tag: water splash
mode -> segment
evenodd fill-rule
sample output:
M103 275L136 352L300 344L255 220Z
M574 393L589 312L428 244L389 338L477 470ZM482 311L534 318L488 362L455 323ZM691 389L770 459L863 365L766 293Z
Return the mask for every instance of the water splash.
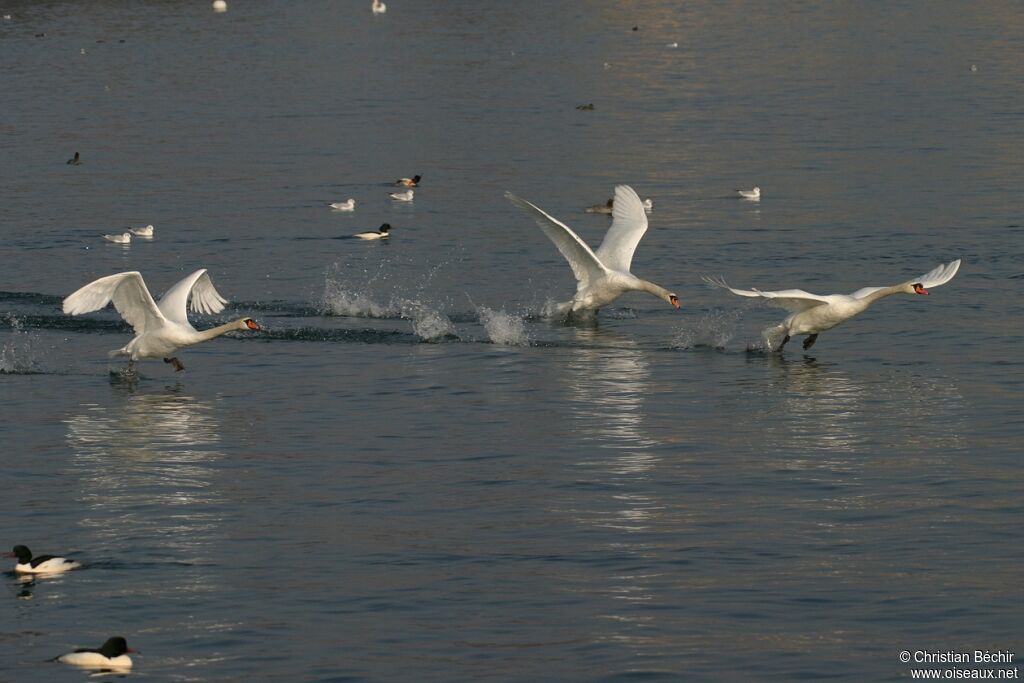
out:
M392 318L401 317L399 309L392 302L384 303L374 299L370 294L364 291L355 291L334 280L328 279L325 284L325 290L323 300L323 309L326 314L342 316L377 318Z
M530 341L526 328L526 322L523 316L495 310L484 307L478 307L480 322L484 327L491 341L495 344L513 346L528 346Z
M0 352L0 374L27 374L36 371L37 367L31 334L23 329L22 321L14 315L8 315L6 320L11 330L11 337L4 344Z
M709 347L717 349L724 349L735 333L736 322L740 319L740 312L736 310L728 311L715 311L687 319L681 326L672 343L672 348L687 349L699 347Z
M446 314L439 310L425 305L419 302L410 302L404 302L403 311L403 317L411 319L414 333L423 340L433 342L451 338L458 338L454 324Z

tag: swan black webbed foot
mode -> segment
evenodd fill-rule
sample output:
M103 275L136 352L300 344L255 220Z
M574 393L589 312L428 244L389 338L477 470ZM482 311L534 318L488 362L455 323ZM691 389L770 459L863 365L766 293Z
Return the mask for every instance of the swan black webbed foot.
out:
M163 358L164 362L171 364L174 366L176 372L183 371L185 369L183 364L175 356L170 358Z
M806 350L812 347L816 341L818 337L817 333L807 336L803 343L803 349Z
M781 352L786 344L790 341L791 337L787 333L783 338L777 349L774 350L777 352Z

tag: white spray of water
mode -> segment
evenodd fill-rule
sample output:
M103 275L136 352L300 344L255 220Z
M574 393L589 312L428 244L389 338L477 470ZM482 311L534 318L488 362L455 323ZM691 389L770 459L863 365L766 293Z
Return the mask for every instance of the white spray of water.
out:
M7 318L12 331L11 337L5 342L0 352L0 374L15 374L32 372L36 365L32 336L22 328L21 321L12 315Z
M412 320L414 334L426 341L439 341L449 337L457 337L455 326L448 316L439 310L415 301L405 301L402 305L402 317Z
M521 316L501 311L497 311L484 307L478 307L478 312L481 322L491 341L495 344L513 346L528 346L530 342L526 327L526 320Z
M688 349L700 346L723 349L733 337L736 324L740 316L739 312L734 309L729 311L718 311L690 318L683 322L672 344L674 348Z

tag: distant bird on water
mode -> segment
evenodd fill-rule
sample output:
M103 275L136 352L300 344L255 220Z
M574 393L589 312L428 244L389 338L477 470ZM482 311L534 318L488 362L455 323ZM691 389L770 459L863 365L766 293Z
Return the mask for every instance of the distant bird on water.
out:
M154 238L154 225L150 224L145 226L137 228L130 228L129 231L133 236L149 239Z
M118 670L124 670L133 667L133 662L127 654L137 652L128 647L125 639L119 636L110 638L98 649L81 648L59 656L53 660L67 664L87 668Z
M48 555L33 556L29 548L23 545L15 545L10 553L5 553L6 557L18 558L14 569L15 573L34 574L53 574L62 573L80 567L80 563L63 557Z
M421 179L421 175L415 175L411 178L400 178L394 184L406 187L417 187Z
M344 202L337 202L329 204L330 208L336 211L350 212L354 210L355 206L355 202L354 198L350 198Z
M115 244L130 244L132 236L131 232L126 231L126 232L119 234L106 234L102 235L105 240Z
M373 14L382 14L387 11L387 7L385 3L380 0L373 0L371 5L371 9Z
M226 0L215 0L212 4L212 9L217 12L225 12L228 8Z
M73 157L65 162L69 165L81 165L82 162L80 158L80 153L76 151Z
M606 203L590 206L585 208L584 211L588 213L611 214L613 213L614 203L614 198L609 198ZM649 198L643 200L642 203L643 208L646 213L651 213L653 206L653 200Z
M398 193L390 193L389 196L394 200L404 202L409 202L413 201L414 195L414 191L410 189L404 192Z
M756 186L750 190L737 189L736 191L740 198L753 201L759 201L761 197L761 193L760 188Z
M383 223L377 231L368 231L355 234L354 237L365 240L376 240L388 238L391 227L389 223Z

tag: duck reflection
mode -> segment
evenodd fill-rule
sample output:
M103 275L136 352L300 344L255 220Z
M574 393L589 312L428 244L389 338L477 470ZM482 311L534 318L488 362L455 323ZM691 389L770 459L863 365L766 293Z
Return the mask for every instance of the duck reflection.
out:
M82 412L66 420L68 446L74 450L74 478L79 484L78 500L88 511L80 523L96 538L95 546L116 546L120 555L127 541L143 539L158 546L157 554L192 563L203 556L221 522L222 499L211 483L214 477L214 463L222 459L220 428L213 403L187 395L179 385L155 391L140 391L135 383L113 385L110 401L80 405Z

